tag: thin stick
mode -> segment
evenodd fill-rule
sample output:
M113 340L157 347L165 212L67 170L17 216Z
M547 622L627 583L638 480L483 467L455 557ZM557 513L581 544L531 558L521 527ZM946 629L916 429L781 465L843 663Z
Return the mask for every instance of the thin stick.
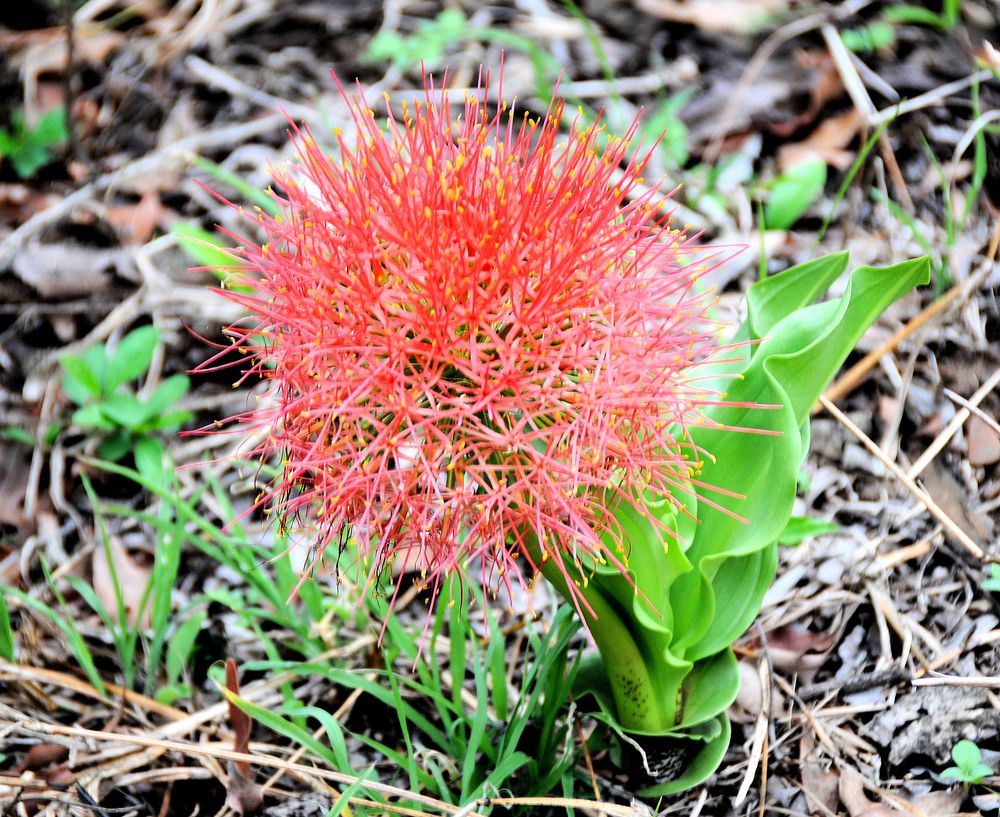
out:
M125 743L197 756L205 756L247 763L253 765L282 769L286 772L321 778L348 785L359 784L365 789L427 805L437 810L451 814L460 811L459 807L444 802L431 797L397 787L326 769L286 761L280 758L264 755L236 752L218 745L158 739L136 734L120 733L109 733L85 728L46 723L30 718L25 718L20 721L8 724L31 733L77 737L104 743ZM608 813L620 814L624 817L633 813L620 806L608 806ZM587 801L579 801L592 809L606 804L592 804ZM474 812L469 817L486 817Z
M910 683L914 686L954 686L988 688L1000 688L1000 676L971 676L967 677L949 676L929 676L925 677L912 679Z
M907 472L907 476L912 479L916 478L938 454L963 425L970 416L970 408L975 407L1000 384L1000 367L991 376L967 401L967 406L958 411L948 424L935 438L923 453L910 467Z
M960 395L948 388L943 388L944 395L977 417L999 434L1000 434L1000 424L976 405L973 404Z
M979 560L986 560L986 554L934 501L916 482L893 461L889 459L877 444L873 441L835 405L825 396L821 396L820 401L824 407L862 443L885 467L889 469L910 492L944 527L962 546L970 555Z
M866 355L846 372L825 392L824 396L827 401L834 402L853 390L884 355L896 348L900 343L914 333L929 321L943 313L958 300L969 296L989 274L992 270L992 264L987 262L972 276L964 282L955 285L943 296L929 305L888 339ZM814 415L823 409L822 398L812 410Z
M704 153L704 160L708 163L713 163L718 159L726 135L736 118L742 102L766 64L782 45L788 41L818 28L832 19L843 19L847 16L855 14L873 1L871 0L848 0L830 10L826 10L794 20L771 33L756 51L744 69L734 90L720 116L711 141Z
M986 68L966 77L941 86L897 105L888 106L874 115L869 124L874 125L879 125L894 118L941 102L949 96L959 92L977 82L981 82L992 77L994 73Z

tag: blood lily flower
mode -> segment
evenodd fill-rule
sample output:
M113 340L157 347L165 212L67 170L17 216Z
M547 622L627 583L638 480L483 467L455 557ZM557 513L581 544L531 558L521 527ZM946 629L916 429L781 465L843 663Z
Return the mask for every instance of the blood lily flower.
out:
M479 557L485 586L508 583L550 560L569 578L585 564L609 562L623 566L628 546L612 510L644 493L666 498L699 490L696 475L703 455L686 439L685 429L700 422L703 405L719 399L692 380L689 372L712 351L719 331L705 313L711 302L694 285L705 268L705 253L671 225L658 192L642 187L643 158L628 158L637 123L619 140L577 119L562 134L563 102L555 99L541 118L485 106L488 83L465 99L464 113L453 122L448 95L429 82L422 100L385 120L385 131L363 97L347 97L357 136L337 135L337 151L330 155L306 132L295 132L298 161L274 175L283 193L279 217L256 217L269 240L262 247L242 240L243 285L253 292L229 291L257 320L251 327L229 329L259 375L272 384L274 404L238 418L268 430L258 455L280 454L284 469L263 500L283 517L306 519L321 553L332 543L357 550L374 576L392 562L397 569L420 568L431 585Z
M777 567L777 541L791 516L798 473L808 445L809 410L862 334L888 304L928 276L927 259L853 272L842 297L813 304L848 266L846 253L813 260L754 284L747 294L747 320L721 345L699 277L722 252L701 249L672 225L655 188L642 187L643 156L631 153L637 122L618 140L576 117L562 134L563 102L554 99L542 117L487 108L488 82L465 100L463 114L452 120L448 94L428 84L422 99L381 123L362 96L347 96L355 133L336 136L336 151L324 151L307 131L294 131L298 160L277 173L279 216L256 215L267 244L241 239L239 285L226 293L251 313L246 325L230 327L234 345L251 360L245 375L265 380L271 391L258 408L233 419L258 430L257 456L280 461L279 475L259 500L289 524L298 520L320 554L331 546L359 562L370 582L387 570L420 570L431 589L478 564L484 587L508 586L540 573L575 606L601 654L580 664L575 693L591 695L618 730L669 742L679 774L647 782L646 795L668 794L699 783L719 765L730 740L726 710L740 686L732 644L752 624Z

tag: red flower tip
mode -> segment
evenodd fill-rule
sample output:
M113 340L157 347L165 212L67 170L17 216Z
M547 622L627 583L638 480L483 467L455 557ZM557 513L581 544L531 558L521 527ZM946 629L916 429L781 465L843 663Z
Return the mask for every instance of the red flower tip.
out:
M240 283L254 291L227 293L252 312L254 326L229 328L254 365L246 371L270 381L273 399L238 419L267 430L256 455L281 457L282 471L260 502L311 529L319 555L331 544L356 552L372 578L389 565L421 569L430 584L478 559L486 586L506 585L551 558L568 576L594 559L624 566L628 545L609 510L646 490L663 497L696 490L699 453L685 438L685 427L699 421L701 405L719 400L690 379L691 367L713 353L719 327L705 316L711 301L694 289L708 257L658 211L656 190L640 191L643 158L629 153L637 122L619 140L574 119L567 135L559 133L564 103L555 99L540 119L505 107L491 115L484 102L488 81L453 122L447 96L430 82L422 100L381 124L362 96L348 99L357 138L337 134L333 156L323 151L307 131L294 131L299 161L274 175L283 192L280 217L256 216L269 241L261 247L243 240Z

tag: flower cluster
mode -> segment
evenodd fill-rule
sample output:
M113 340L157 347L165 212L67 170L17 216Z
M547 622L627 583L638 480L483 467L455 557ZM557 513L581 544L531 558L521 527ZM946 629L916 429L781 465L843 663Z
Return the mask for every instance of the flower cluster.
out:
M372 577L392 563L398 570L419 569L430 584L478 559L486 586L529 575L549 558L570 578L591 560L625 565L628 543L614 521L613 509L645 492L668 498L698 490L699 451L687 440L685 428L701 420L701 406L721 399L692 379L691 368L713 352L718 328L705 314L712 301L695 288L707 255L671 225L655 190L642 187L643 158L629 154L637 123L619 140L574 118L567 134L559 132L564 104L555 99L541 118L486 106L488 83L465 99L464 113L453 122L448 95L429 82L421 100L384 119L385 130L362 96L347 96L356 134L336 134L336 149L328 154L305 131L294 132L298 160L275 174L282 215L255 217L269 243L241 242L241 286L226 293L251 311L252 324L228 330L253 363L247 372L270 381L272 398L239 419L267 430L257 455L280 457L281 473L260 500L282 517L305 523L320 553L330 545L356 552Z

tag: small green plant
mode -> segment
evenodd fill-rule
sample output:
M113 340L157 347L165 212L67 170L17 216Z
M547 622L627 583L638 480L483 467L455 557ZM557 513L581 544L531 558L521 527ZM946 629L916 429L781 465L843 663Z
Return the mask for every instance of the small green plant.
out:
M0 595L0 658L11 663L15 661L15 643L9 609L3 595Z
M384 30L375 35L369 43L363 59L371 63L389 61L399 70L408 70L416 66L421 66L430 71L440 63L448 46L465 41L495 42L506 48L519 50L530 58L535 75L535 88L538 96L544 98L551 95L555 78L561 74L562 65L530 38L505 29L471 26L460 9L449 8L439 13L433 21L423 21L414 33L405 35L393 30Z
M166 378L149 396L141 397L126 387L148 370L155 349L160 340L159 330L152 326L143 326L123 337L112 352L104 343L94 346L81 356L65 355L59 359L65 373L62 383L66 395L79 407L72 416L72 423L84 429L98 431L105 434L97 452L106 459L118 460L134 449L140 470L156 473L159 469L158 463L162 458L162 447L151 435L155 432L173 431L190 419L191 412L172 408L189 390L189 378L180 374Z
M825 186L827 175L826 163L821 159L811 159L794 166L780 175L768 185L770 192L764 211L764 220L768 229L789 229L821 196Z
M0 129L0 161L8 160L19 178L28 178L53 159L53 150L63 144L67 137L65 113L61 106L50 110L41 117L33 127L28 125L21 110L15 110L12 116L12 130Z
M667 98L646 118L642 120L643 133L651 140L660 139L657 155L663 158L668 167L675 169L681 167L687 163L689 155L688 129L679 114L694 94L693 90L687 89L674 94Z
M991 592L1000 592L1000 564L994 563L989 564L990 572L990 576L983 580L981 587L984 591Z
M793 546L799 544L806 539L837 532L842 529L836 523L804 516L792 516L788 521L784 529L777 539L778 544L786 546Z
M885 9L884 15L887 20L894 23L913 24L929 26L944 31L951 31L960 21L961 0L942 0L942 9L940 14L922 6L910 5L891 6Z
M841 32L841 37L845 46L850 50L856 53L869 54L892 47L896 41L896 32L894 26L884 21L875 21L863 27L850 29Z
M440 12L433 21L423 21L415 33L405 36L394 30L384 30L375 35L370 42L365 55L367 60L373 62L387 60L400 69L405 69L415 64L422 63L429 69L435 67L443 57L446 48L467 36L468 30L467 20L461 9L449 8Z
M944 770L941 774L941 778L947 780L955 780L966 785L974 785L982 783L985 778L993 774L993 769L982 761L981 749L973 741L964 739L957 742L950 752L955 765Z

